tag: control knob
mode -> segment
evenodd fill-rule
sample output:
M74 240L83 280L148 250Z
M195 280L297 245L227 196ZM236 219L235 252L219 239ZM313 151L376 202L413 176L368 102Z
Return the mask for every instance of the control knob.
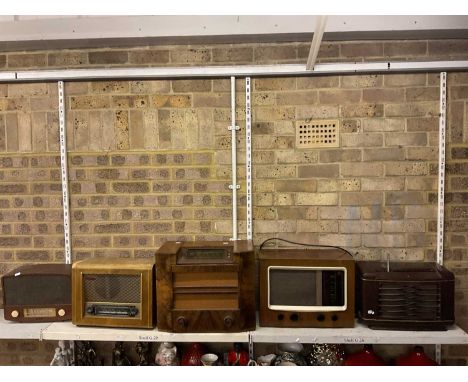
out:
M181 328L186 328L188 323L186 318L182 316L180 316L176 319L177 325Z

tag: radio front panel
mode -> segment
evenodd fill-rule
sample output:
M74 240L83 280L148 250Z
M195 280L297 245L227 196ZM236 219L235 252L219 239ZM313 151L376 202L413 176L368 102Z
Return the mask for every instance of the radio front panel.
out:
M255 273L253 248L252 243L247 241L227 242L220 242L167 242L156 252L157 280L157 321L159 330L178 332L234 332L255 329L255 296L254 283Z
M354 258L343 250L324 248L322 249L271 249L260 251L259 258L259 272L260 294L259 321L260 326L301 328L316 327L354 327L355 281L354 277L355 267Z
M119 259L119 261L107 263L102 262L97 259L89 259L74 264L72 276L73 284L73 323L77 325L140 328L150 328L154 327L153 318L154 303L153 299L154 279L154 264L151 260Z
M32 264L19 267L3 276L2 278L4 313L4 319L19 322L44 322L65 321L71 319L71 266L64 264Z

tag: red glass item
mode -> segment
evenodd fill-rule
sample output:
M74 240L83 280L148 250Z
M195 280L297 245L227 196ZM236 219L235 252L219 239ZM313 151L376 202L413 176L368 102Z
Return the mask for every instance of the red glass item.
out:
M184 366L203 366L201 359L202 355L206 353L206 349L205 348L202 344L198 343L191 343L184 353L182 358L181 365Z
M228 365L231 366L246 366L249 362L249 357L248 352L242 349L242 344L240 343L235 343L234 345L234 349L228 352Z
M396 366L438 366L438 363L426 355L422 346L415 346L413 350L407 355L398 357L396 361Z
M345 360L344 365L347 366L385 366L385 362L373 351L372 345L366 344L362 351L352 354L348 355Z

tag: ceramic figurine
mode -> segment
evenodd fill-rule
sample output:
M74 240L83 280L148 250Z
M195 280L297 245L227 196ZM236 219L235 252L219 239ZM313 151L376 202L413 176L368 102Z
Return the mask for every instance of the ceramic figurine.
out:
M67 366L67 363L60 347L56 347L58 348L55 348L55 353L53 358L51 362L50 361L50 366Z
M337 344L314 344L310 347L310 351L306 351L306 358L309 365L314 366L342 366L345 358L345 353L343 345Z
M76 342L77 349L76 354L76 358L75 362L76 366L95 366L96 352L91 342L89 341L84 341L82 342Z
M162 342L159 347L157 353L155 357L155 361L156 365L163 366L176 366L180 363L177 357L177 348L173 343L169 342Z
M150 364L150 360L149 362L151 350L151 344L146 342L137 342L136 347L136 351L140 359L139 364L139 366L149 366Z
M247 366L249 362L249 356L247 351L243 350L242 345L242 343L234 343L234 349L228 352L228 365L231 366Z
M124 347L123 346L123 342L115 342L115 346L113 350L112 361L112 365L115 366L131 366L131 363L128 357L126 356Z
M438 366L438 363L426 355L422 346L415 346L413 350L408 354L404 356L397 358L396 363L397 366Z
M182 356L181 365L184 366L202 366L203 364L201 360L201 357L206 353L206 349L205 348L202 344L198 343L193 343L189 345L189 346Z
M372 345L368 344L363 346L363 350L353 354L347 356L344 365L347 366L385 366L385 362L373 351Z
M274 362L274 366L306 366L307 363L304 357L300 354L303 349L303 345L299 343L290 343L286 344L282 344L278 345L278 353L279 353Z

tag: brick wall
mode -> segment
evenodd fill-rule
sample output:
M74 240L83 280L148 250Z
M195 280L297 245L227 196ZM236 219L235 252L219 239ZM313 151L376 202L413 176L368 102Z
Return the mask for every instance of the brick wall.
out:
M271 236L313 243L343 245L361 259L434 260L436 232L439 89L438 73L271 78L254 79L252 91L255 244ZM97 256L140 257L152 256L160 244L167 239L228 239L231 233L230 150L230 84L228 79L66 82L67 132L68 137L73 251L75 259ZM24 262L63 261L63 250L56 82L24 84L0 84L0 269L2 273ZM0 53L0 70L92 67L205 65L306 62L309 43L142 47L131 48ZM449 73L445 263L457 275L457 316L459 325L468 331L468 252L467 216L468 174L468 72ZM468 40L424 41L324 42L319 54L319 61L468 59ZM338 119L341 125L341 146L329 149L296 149L295 144L295 120ZM239 234L245 237L245 115L244 80L237 79L237 109L239 156ZM445 363L466 364L466 347L443 347ZM22 358L0 358L1 363L29 364ZM21 346L14 351L22 355Z

